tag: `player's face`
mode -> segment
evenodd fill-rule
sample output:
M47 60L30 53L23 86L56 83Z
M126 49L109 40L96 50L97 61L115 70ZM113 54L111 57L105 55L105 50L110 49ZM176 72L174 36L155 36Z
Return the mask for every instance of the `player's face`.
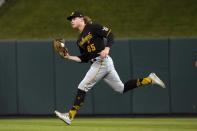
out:
M79 28L80 25L82 21L82 18L78 17L74 17L76 18L72 18L71 23L72 27L75 28Z

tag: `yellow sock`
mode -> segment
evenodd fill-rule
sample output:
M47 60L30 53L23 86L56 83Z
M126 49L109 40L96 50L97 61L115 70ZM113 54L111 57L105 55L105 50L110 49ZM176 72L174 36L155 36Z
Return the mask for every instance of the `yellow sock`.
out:
M151 79L147 77L148 78L144 78L141 82L142 85L146 85L151 83L153 81Z
M137 79L137 84L136 82L137 87L141 86L141 84L140 79Z
M151 83L153 81L151 79L147 77L148 78L138 79L137 80L137 84L136 82L137 87L141 86L142 85L146 85Z
M77 112L77 110L70 110L69 113L71 121L72 120L73 120Z

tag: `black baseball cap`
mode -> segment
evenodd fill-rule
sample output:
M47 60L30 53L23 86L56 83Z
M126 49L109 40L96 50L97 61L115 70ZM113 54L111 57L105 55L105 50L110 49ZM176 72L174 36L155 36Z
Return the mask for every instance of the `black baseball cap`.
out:
M84 17L84 14L83 13L78 11L73 11L75 12L72 12L70 16L67 17L67 20L71 21L73 18L78 17Z

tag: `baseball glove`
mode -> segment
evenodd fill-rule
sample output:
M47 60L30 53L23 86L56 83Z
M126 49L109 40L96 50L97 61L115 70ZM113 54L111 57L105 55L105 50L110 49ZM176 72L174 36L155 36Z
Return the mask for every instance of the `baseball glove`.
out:
M64 55L65 57L68 52L68 50L65 44L65 40L63 39L55 39L53 45L54 43L54 48L57 53L62 57L64 58Z

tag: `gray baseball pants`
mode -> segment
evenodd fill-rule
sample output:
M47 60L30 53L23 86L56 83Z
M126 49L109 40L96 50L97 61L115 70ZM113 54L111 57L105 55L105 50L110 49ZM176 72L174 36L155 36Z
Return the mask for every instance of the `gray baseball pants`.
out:
M117 92L122 93L123 93L124 87L124 85L120 79L118 74L115 69L112 58L108 55L106 58L102 59L101 60L100 56L96 57L90 68L86 74L84 78L81 82L78 87L78 89L82 90L86 92L88 91L96 84L101 80L103 79L111 88Z

